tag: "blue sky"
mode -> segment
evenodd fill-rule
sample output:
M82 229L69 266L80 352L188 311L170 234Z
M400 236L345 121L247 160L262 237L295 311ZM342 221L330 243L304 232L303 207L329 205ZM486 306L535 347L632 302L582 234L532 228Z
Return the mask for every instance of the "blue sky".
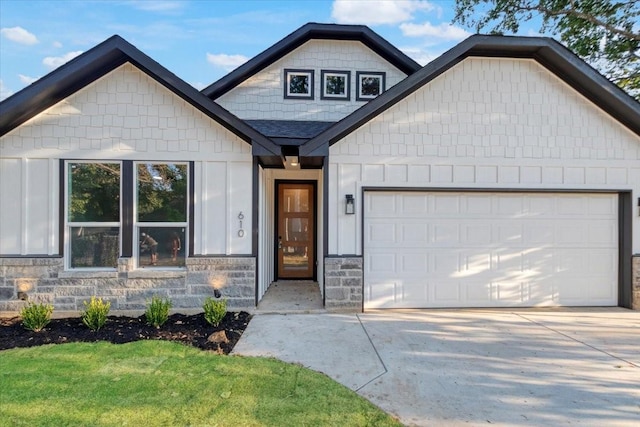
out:
M425 64L470 35L466 30L450 24L454 14L454 1L436 0L378 1L370 0L292 0L286 1L134 0L61 1L0 0L0 99L6 98L69 60L113 35L118 34L187 82L200 89L214 82L245 61L266 49L307 22L354 24L367 25L419 63Z

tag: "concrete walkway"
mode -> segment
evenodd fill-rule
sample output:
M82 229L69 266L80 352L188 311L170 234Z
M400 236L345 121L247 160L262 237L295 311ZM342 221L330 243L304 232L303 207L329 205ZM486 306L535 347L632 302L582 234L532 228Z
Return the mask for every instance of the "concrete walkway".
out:
M528 426L572 424L591 426L640 426L640 312L613 308L606 309L470 310L387 311L355 315L321 314L256 314L234 350L236 354L274 357L322 372L355 391L408 425L481 425Z

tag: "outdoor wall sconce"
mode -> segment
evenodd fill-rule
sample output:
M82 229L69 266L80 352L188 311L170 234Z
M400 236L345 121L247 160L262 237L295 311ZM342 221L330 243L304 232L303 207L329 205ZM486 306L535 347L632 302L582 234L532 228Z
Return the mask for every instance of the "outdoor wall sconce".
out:
M638 198L638 214L640 217L640 198Z
M352 194L348 194L344 197L346 197L345 212L345 214L349 215L351 214L355 214L355 202L354 197Z

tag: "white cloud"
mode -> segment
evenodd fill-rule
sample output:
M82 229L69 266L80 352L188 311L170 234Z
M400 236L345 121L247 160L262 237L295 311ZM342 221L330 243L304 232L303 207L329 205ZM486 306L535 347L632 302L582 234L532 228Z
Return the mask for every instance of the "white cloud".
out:
M0 29L0 33L7 39L21 44L28 45L33 45L39 42L35 35L26 30L21 27L17 26L18 27L4 28Z
M337 23L346 24L359 24L366 25L389 24L395 24L413 19L414 12L419 11L430 11L434 10L434 6L430 2L423 0L374 0L370 1L354 0L335 0L332 7L332 17Z
M9 88L5 86L2 80L0 78L0 101L5 99L12 95L13 93Z
M472 34L461 28L444 22L437 25L433 25L428 21L422 24L404 23L399 26L403 34L408 37L430 37L445 40L458 41L468 37Z
M62 48L63 46L63 44L62 43L58 41L54 41L52 44L53 47L56 48Z
M32 77L21 74L18 74L18 76L20 80L23 84L28 85L33 83L39 79L38 77Z
M200 82L195 82L191 84L193 87L200 91L207 87L208 85L204 83Z
M156 12L170 12L181 9L185 6L185 2L178 1L162 0L143 0L135 1L127 2L137 9L145 11Z
M444 52L440 51L436 52L427 50L422 48L412 47L408 48L400 48L401 51L418 63L423 66L427 64L440 56Z
M231 71L249 60L247 57L242 55L215 54L207 53L207 61L211 64L217 67L223 68L227 71Z
M50 69L54 69L62 65L83 53L83 51L73 51L65 54L61 56L55 57L45 57L41 63Z

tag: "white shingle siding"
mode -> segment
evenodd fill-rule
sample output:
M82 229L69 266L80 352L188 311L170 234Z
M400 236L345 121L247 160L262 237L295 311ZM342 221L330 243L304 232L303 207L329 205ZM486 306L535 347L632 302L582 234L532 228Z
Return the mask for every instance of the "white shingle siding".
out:
M366 103L362 101L356 101L356 71L380 71L386 73L386 89L389 89L407 76L360 42L352 41L322 40L311 40L245 81L215 101L243 119L300 120L325 121L338 121ZM314 100L284 99L284 69L314 69ZM351 71L350 101L321 100L321 70Z
M246 143L132 65L127 63L26 122L0 139L0 166L2 177L0 188L0 254L56 254L58 246L58 199L59 159L170 161L195 161L195 196L200 204L196 212L195 235L196 254L251 254L251 238L238 238L235 217L242 210L246 224L251 224L251 146ZM209 197L200 196L204 189L210 193Z
M535 61L526 59L467 58L332 146L330 150L329 183L329 254L361 254L360 215L344 216L344 194L359 194L362 186L381 186L469 188L632 190L634 202L640 195L640 138L583 97ZM640 252L640 222L634 211L633 252Z

